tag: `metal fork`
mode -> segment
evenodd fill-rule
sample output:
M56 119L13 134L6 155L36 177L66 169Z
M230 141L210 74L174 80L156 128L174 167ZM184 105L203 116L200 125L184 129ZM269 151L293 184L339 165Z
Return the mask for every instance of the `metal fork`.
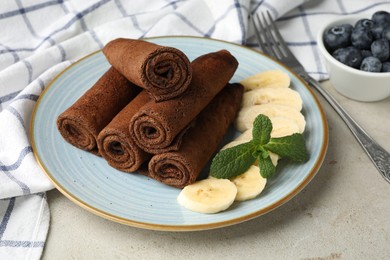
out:
M267 12L267 18L262 12L262 20L256 13L252 20L255 30L256 37L260 46L264 53L282 62L290 68L306 82L317 90L329 103L344 121L370 158L384 179L390 183L390 154L372 139L331 95L314 79L305 71L303 67L291 52L278 30L269 12Z

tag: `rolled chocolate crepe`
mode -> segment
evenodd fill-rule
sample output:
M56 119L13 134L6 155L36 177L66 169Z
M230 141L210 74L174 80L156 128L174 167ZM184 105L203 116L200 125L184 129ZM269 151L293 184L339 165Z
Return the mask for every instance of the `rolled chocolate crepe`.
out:
M170 152L154 155L149 162L148 168L150 177L168 185L180 188L195 182L208 161L214 153L231 123L233 122L240 107L243 93L243 87L239 84L229 84L222 90L200 114L196 119L194 127L189 129L187 134L183 136L182 144L178 151Z
M237 68L238 64L237 60L226 50L216 52L203 55L194 60L191 64L193 75L191 84L187 91L180 96L174 99L159 102L151 101L144 105L134 116L130 122L129 130L137 145L145 151L151 153L157 148L160 153L179 148L171 145L177 137L183 134L183 131L189 124L207 105L228 82L231 78Z
M100 133L97 139L99 151L102 157L107 161L109 165L121 171L128 172L133 172L139 169L143 162L149 159L151 156L138 147L131 138L128 130L129 121L133 115L137 112L139 108L151 99L149 95L146 91L143 91L135 97L126 107L122 109Z
M107 72L103 74L95 84L89 89L69 108L59 115L57 122L57 126L64 139L71 144L79 148L97 155L99 155L96 139L99 133L114 117L120 111L142 90L130 82L111 66Z
M110 42L103 48L103 52L110 64L123 74L130 81L148 91L153 98L157 101L170 99L180 95L187 89L191 81L192 75L192 71L190 66L190 62L185 54L176 48L161 46L147 41L119 38Z

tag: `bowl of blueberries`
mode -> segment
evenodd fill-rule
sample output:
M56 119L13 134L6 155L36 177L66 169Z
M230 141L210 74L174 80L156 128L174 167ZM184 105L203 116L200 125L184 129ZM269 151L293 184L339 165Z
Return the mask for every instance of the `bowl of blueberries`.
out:
M382 100L390 96L390 13L386 11L377 11L369 17L355 16L344 16L332 21L323 27L319 32L317 38L318 47L320 51L325 59L330 81L338 92L347 97L355 100L369 102Z

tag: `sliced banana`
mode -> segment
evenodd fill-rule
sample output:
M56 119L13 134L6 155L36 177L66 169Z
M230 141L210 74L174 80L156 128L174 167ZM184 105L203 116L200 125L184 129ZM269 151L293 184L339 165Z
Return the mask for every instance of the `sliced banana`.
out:
M271 137L276 138L291 135L295 133L300 133L300 128L296 120L287 117L281 116L275 116L274 118L273 116L271 121L273 127L271 133Z
M253 75L246 78L240 82L244 87L244 90L247 91L259 88L267 87L276 88L288 88L290 85L290 78L288 74L280 70L267 70L269 71L264 71Z
M236 146L240 144L248 142L252 140L252 129L248 129L248 130L243 133L242 133L239 135L233 140L222 147L221 150L222 150Z
M268 103L270 104L256 105L248 107L243 107L239 112L235 122L236 129L241 132L243 132L252 127L255 119L258 115L263 114L270 118L272 123L273 118L278 117L285 117L294 120L297 124L299 128L299 133L303 133L306 123L304 116L298 111L288 106Z
M240 175L230 180L237 186L237 194L235 198L236 201L243 201L255 198L257 196L262 192L266 184L267 180L260 175L259 166L252 165L247 171Z
M202 213L216 213L225 210L234 202L237 192L237 188L231 181L227 179L208 178L189 185L183 188L179 195L177 199L179 203L184 207L192 211Z
M238 145L244 143L248 141L245 140L234 140L230 142L225 145L220 149L221 151L227 149Z
M253 127L249 129L240 134L235 140L238 141L248 141L252 140L252 135Z
M290 88L279 88L265 87L263 88L255 89L244 93L243 95L242 106L245 107L256 105L266 104L270 103L275 104L279 104L289 106L299 111L302 109L302 100L300 94L296 91Z

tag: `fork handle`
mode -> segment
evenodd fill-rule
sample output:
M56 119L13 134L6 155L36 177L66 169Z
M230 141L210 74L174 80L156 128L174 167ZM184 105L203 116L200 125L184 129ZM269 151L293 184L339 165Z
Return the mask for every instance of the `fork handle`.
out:
M374 164L384 179L390 183L390 154L370 137L363 129L345 110L316 80L311 77L307 75L302 75L302 77L306 82L317 90L329 103L335 110L343 120L349 128L358 141Z

